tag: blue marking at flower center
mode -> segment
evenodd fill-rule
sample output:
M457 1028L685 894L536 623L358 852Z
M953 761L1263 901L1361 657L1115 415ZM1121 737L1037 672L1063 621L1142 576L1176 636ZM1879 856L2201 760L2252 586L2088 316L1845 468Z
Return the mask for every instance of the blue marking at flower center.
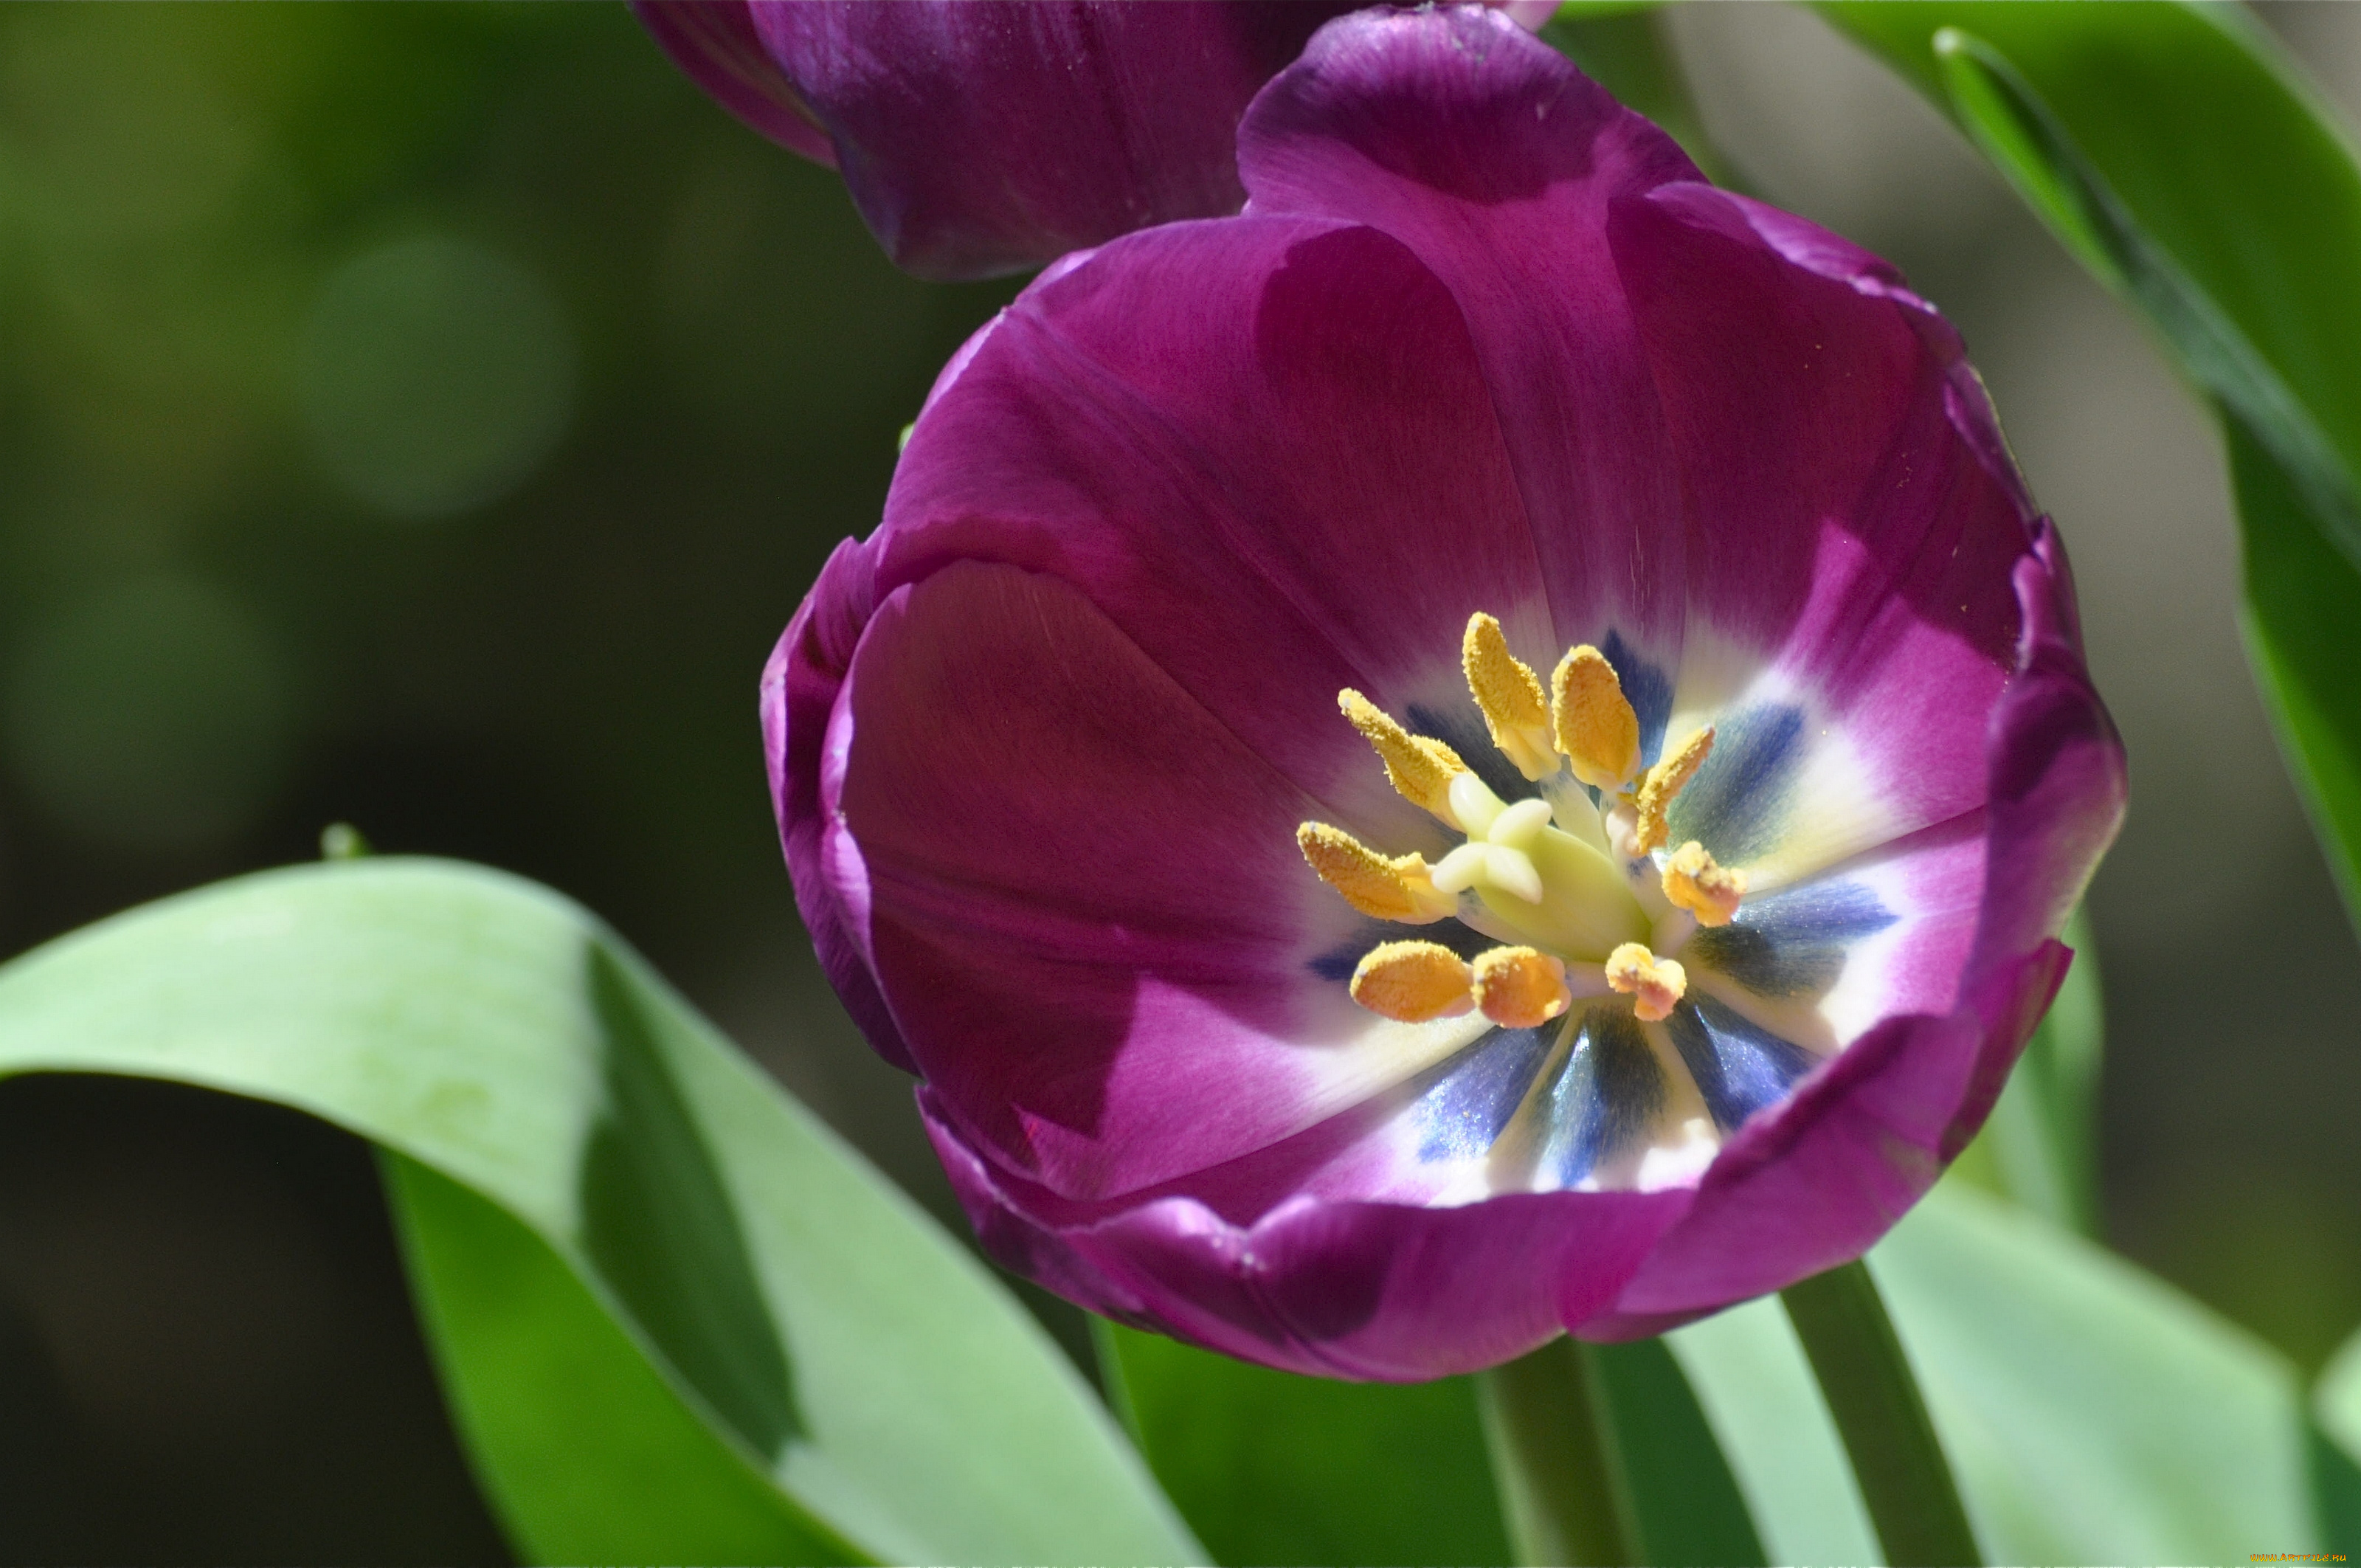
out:
M1761 859L1775 847L1793 801L1794 789L1804 758L1805 711L1795 705L1763 703L1744 707L1717 719L1712 751L1690 784L1675 799L1667 816L1674 843L1696 839L1723 865L1741 865Z
M1639 1024L1630 1012L1617 1007L1594 1007L1584 1015L1574 1047L1545 1094L1543 1107L1552 1132L1541 1157L1541 1165L1560 1185L1572 1187L1589 1176L1601 1161L1614 1158L1645 1137L1665 1103L1667 1093L1663 1073Z
M1493 1146L1510 1123L1547 1056L1554 1025L1538 1029L1496 1028L1451 1058L1440 1075L1417 1101L1411 1113L1421 1132L1419 1157L1426 1160L1453 1160L1480 1157Z
M1667 1031L1719 1129L1730 1133L1758 1111L1783 1099L1796 1080L1810 1069L1817 1059L1805 1048L1753 1024L1711 998L1693 993L1666 1020Z
M1756 994L1770 998L1804 998L1823 995L1839 978L1850 946L1894 924L1896 918L1868 887L1853 881L1807 884L1745 901L1731 925L1697 931L1681 951L1684 961L1715 970Z

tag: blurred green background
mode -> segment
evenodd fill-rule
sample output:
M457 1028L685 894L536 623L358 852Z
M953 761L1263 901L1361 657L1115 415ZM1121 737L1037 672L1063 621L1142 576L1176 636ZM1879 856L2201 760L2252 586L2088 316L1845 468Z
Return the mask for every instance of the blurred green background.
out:
M954 1212L910 1113L906 1081L861 1047L803 946L768 812L752 699L761 662L829 547L873 524L903 426L944 356L1014 289L920 285L884 263L832 177L759 140L689 87L618 5L0 5L0 953L194 883L313 855L325 823L356 822L380 850L470 856L544 879L599 910L796 1091L947 1218ZM2361 1316L2361 961L2278 765L2236 649L2234 537L2214 438L2137 333L1907 92L1788 7L1693 5L1669 22L1713 132L1758 190L1890 255L1962 325L2034 483L2076 554L2095 670L2127 733L2136 788L2130 828L2093 894L2111 1021L2104 1113L2106 1230L2116 1245L2315 1365ZM0 1562L499 1562L503 1557L440 1413L363 1147L291 1113L158 1084L36 1079L0 1089ZM2361 8L2291 5L2267 13L2334 94L2361 84ZM2268 999L2237 978L2267 963L2292 982Z

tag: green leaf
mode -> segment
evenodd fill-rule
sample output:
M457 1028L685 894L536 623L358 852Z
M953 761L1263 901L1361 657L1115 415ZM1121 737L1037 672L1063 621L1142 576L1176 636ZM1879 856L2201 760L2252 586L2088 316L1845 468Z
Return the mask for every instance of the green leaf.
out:
M2321 1536L2308 1486L2307 1415L2293 1366L2249 1335L2102 1248L1962 1185L1943 1182L1869 1256L1989 1560L2000 1563L2244 1562L2250 1552L2315 1551ZM1673 1335L1777 1562L1874 1561L1823 1406L1793 1337L1777 1334L1757 1302Z
M1823 15L1883 56L1955 119L2077 257L2146 317L2224 420L2241 516L2246 567L2246 629L2253 664L2352 913L2361 919L2361 687L2348 678L2361 652L2361 169L2334 118L2258 27L2238 8L2155 1L2093 6L1985 3L1827 3Z
M0 1074L56 1069L156 1076L271 1100L321 1115L400 1155L391 1185L463 1430L493 1499L528 1553L557 1561L1171 1562L1199 1558L1198 1549L1074 1369L980 1265L733 1050L595 918L544 889L478 868L428 861L360 861L247 877L133 912L46 946L0 969ZM609 1488L599 1513L571 1517L591 1487Z
M1104 1381L1153 1470L1216 1563L1236 1565L1359 1563L1504 1565L1511 1562L1489 1471L1472 1379L1461 1377L1408 1386L1344 1383L1261 1368L1117 1325L1097 1324Z
M2361 1332L2356 1332L2337 1351L2321 1375L2312 1391L2310 1455L2313 1491L2326 1548L2350 1554L2361 1550Z
M686 1407L556 1253L507 1211L427 1167L387 1152L380 1164L445 1389L510 1537L533 1562L829 1563L858 1551L829 1537L721 1436Z
M2349 1448L2330 1437L2317 1420L2306 1429L2308 1467L2323 1549L2350 1556L2361 1548L2361 1465L2357 1465Z
M2014 1208L1947 1185L1916 1209L1870 1257L1965 1487L1979 1532L1995 1562L2240 1562L2255 1551L2311 1551L2315 1533L2304 1484L2303 1408L2293 1366L2260 1342L2114 1255Z
M2087 917L2078 910L2062 935L2075 957L2059 993L2029 1042L1982 1132L1956 1161L1951 1174L2020 1203L2055 1223L2092 1237L2097 1233L2097 1091L2103 1037L2103 1011L2097 956Z

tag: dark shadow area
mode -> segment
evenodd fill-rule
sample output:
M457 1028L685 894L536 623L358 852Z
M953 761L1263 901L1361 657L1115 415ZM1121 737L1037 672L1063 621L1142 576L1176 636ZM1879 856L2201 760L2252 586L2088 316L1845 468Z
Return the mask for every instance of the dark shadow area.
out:
M591 1135L583 1166L581 1200L586 1250L677 1370L757 1453L774 1458L805 1431L795 1403L792 1377L728 1192L675 1081L656 1031L664 1025L647 1005L635 981L604 947L586 949L586 981L604 1038L606 1112Z
M46 1075L0 1081L0 1564L505 1564L509 1552L478 1498L445 1411L412 1306L370 1154L363 1142L295 1112L202 1091L130 1079Z

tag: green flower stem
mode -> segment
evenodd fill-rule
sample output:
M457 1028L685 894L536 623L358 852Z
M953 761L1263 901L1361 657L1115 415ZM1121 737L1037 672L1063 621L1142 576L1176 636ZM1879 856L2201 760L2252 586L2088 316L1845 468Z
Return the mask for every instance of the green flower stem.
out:
M1591 1347L1562 1337L1519 1359L1483 1374L1479 1382L1483 1420L1510 1542L1519 1563L1578 1568L1620 1568L1636 1562L1634 1503L1622 1470L1605 1394L1591 1361Z
M1967 1568L1983 1561L1916 1381L1866 1265L1857 1260L1806 1280L1782 1292L1782 1300L1812 1365L1850 1460L1867 1510L1893 1568Z

